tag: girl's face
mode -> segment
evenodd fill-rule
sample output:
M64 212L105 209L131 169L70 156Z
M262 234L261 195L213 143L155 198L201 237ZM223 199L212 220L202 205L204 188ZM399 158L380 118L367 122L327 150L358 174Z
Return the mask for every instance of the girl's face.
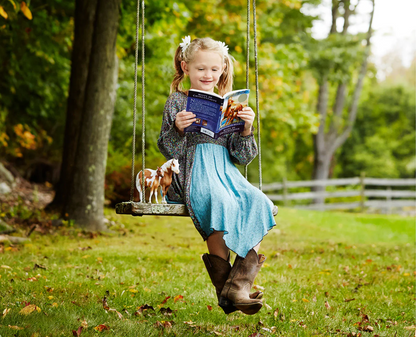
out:
M219 53L214 52L205 50L198 50L195 55L194 59L188 63L182 61L181 65L184 72L186 74L189 76L191 84L191 89L195 89L209 92L213 92L225 67L222 57Z

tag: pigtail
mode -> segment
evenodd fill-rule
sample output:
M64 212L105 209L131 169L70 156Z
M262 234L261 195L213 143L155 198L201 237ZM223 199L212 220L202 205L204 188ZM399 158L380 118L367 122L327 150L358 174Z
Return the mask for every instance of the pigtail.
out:
M181 66L182 56L182 50L181 46L179 46L176 51L174 59L175 75L170 87L170 93L177 92L181 92L183 91L182 82L184 80L185 76Z
M221 96L231 91L232 91L233 83L233 62L234 58L231 55L227 54L228 55L224 55L224 60L225 68L220 78L217 87L218 85L218 91Z

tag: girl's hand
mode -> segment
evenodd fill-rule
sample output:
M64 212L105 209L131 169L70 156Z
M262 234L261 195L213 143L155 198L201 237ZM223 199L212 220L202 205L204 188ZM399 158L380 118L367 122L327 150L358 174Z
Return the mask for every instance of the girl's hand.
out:
M189 126L194 122L196 121L196 116L194 113L184 110L182 111L181 111L176 114L175 125L180 134L183 135L184 131L185 128Z
M241 133L242 136L247 136L251 134L252 130L252 126L254 121L255 115L254 111L249 107L244 107L242 111L238 112L237 116L243 120L244 121L245 121L244 129Z

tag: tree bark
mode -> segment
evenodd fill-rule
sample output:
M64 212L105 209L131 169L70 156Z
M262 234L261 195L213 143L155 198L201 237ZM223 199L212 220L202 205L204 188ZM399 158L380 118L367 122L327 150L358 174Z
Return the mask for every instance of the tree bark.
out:
M68 218L74 220L77 225L90 230L105 230L103 211L104 205L104 184L109 136L116 95L117 71L116 42L119 18L119 9L121 0L97 1L97 3L87 81L85 91L82 118L80 129L73 174L66 206L64 212L68 214Z
M92 40L97 3L97 0L76 0L74 20L74 38L71 62L71 73L67 106L66 120L63 151L59 182L56 187L56 191L54 199L47 208L61 213L64 206L67 202L68 191L70 188L74 167L84 104L86 87L91 50Z

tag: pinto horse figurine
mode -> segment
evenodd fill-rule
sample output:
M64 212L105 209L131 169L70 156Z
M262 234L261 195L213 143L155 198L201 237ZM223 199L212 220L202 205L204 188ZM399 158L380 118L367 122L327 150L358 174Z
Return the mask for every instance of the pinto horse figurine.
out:
M160 168L162 172L162 177L160 181L160 185L162 189L162 203L167 203L166 198L167 192L171 184L172 180L172 174L174 173L179 174L180 172L179 167L179 163L177 159L171 159L164 163Z
M149 203L151 203L152 194L153 195L154 195L156 203L158 203L157 193L160 182L163 176L162 169L158 167L157 170L147 169L144 170L145 189L146 188L150 188ZM136 179L136 188L139 193L140 199L141 202L142 200L142 171L141 171L137 174Z

